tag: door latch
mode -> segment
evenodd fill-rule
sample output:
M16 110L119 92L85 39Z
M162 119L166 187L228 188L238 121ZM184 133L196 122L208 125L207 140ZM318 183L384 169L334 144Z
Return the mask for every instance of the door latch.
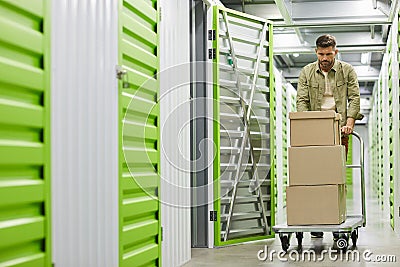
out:
M116 75L117 79L122 80L123 80L123 76L127 74L127 71L122 68L122 66L117 65L116 68Z
M127 76L127 72L122 66L118 65L116 67L116 78L123 81L122 87L125 88L129 88L129 82L127 82L125 77Z

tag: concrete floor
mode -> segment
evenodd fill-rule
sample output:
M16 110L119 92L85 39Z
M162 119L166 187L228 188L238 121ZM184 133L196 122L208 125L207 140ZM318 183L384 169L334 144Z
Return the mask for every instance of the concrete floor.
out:
M258 252L268 246L268 251L274 250L278 252L281 250L281 245L278 237L272 240L261 241L239 245L210 249L192 249L192 260L183 266L185 267L198 266L217 266L221 267L244 266L248 267L253 266L341 266L400 266L400 237L394 232L390 226L389 220L382 219L384 217L376 199L372 198L370 193L367 191L367 227L359 229L359 236L357 244L357 248L349 248L354 252L359 251L360 261L353 261L354 257L349 257L350 261L346 262L346 255L343 254L343 260L341 260L339 253L325 254L324 260L320 261L309 261L306 256L304 261L299 261L293 260L296 255L297 240L293 235L291 239L291 246L287 254L283 257L286 262L279 259L276 253L271 262L269 257L266 261L259 260L257 256ZM331 233L325 233L324 238L315 238L311 239L309 233L305 233L303 241L303 251L315 251L317 260L321 255L320 253L323 249L327 250L332 249L333 241ZM373 262L381 255L385 255L381 260L388 259L389 254L395 256L397 262ZM348 214L353 214L353 206L348 204ZM360 207L359 203L355 203L357 207ZM333 260L336 254L337 260ZM291 259L288 255L292 255ZM365 252L365 259L363 255Z

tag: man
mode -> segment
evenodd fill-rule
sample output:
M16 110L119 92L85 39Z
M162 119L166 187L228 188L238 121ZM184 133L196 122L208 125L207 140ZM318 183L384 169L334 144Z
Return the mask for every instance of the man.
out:
M359 113L360 109L360 91L357 76L353 68L350 64L334 59L338 52L335 37L331 35L322 35L316 41L316 52L318 59L317 61L309 64L303 68L300 74L297 90L297 111L309 111L334 110L341 114L342 118L340 122L342 135L342 143L346 148L346 156L348 149L348 135L352 133L355 125L355 120L363 118L363 115Z
M363 118L363 115L359 113L360 109L360 94L357 76L353 67L349 64L335 59L338 52L335 37L331 35L322 35L316 41L316 53L318 60L305 66L300 73L297 91L297 111L315 111L334 110L342 115L340 121L342 136L342 144L346 149L346 158L348 150L348 135L352 133L355 125L355 120ZM323 237L323 232L313 232L311 236L318 237ZM338 236L335 232L334 236L336 240Z

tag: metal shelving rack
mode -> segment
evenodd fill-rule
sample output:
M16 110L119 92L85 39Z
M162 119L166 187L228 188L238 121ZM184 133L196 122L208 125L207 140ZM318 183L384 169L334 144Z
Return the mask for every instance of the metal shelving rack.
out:
M272 25L269 21L222 7L215 6L213 11L213 29L209 34L209 38L213 39L213 46L209 51L209 58L213 58L214 140L216 153L214 162L215 200L215 242L217 246L272 237L272 225L274 224L273 181L270 177L274 177L271 160L273 159L273 127L274 123L271 114L273 103L270 98L273 85L273 73L269 71L272 67Z

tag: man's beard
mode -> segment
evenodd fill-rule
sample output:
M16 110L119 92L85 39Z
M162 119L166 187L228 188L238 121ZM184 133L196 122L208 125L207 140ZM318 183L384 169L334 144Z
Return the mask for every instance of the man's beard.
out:
M326 61L320 61L320 65L324 68L330 68L328 67L332 66L333 60L332 62Z

